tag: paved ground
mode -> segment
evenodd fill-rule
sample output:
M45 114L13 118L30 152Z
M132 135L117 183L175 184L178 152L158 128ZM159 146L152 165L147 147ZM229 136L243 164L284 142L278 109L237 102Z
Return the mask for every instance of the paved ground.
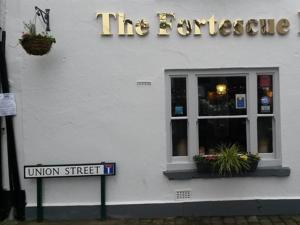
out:
M19 222L13 221L8 221L0 222L0 225L300 225L300 215L295 216L250 216L228 217L182 217L158 219L124 219L116 220L98 221L94 220L74 221L46 221L42 223L38 223L34 221Z

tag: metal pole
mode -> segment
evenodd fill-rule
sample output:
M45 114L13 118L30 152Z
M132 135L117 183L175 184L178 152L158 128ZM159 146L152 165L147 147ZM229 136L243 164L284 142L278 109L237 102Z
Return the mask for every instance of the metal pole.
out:
M38 178L36 179L37 189L37 222L42 222L43 220L43 214L42 197L42 193L43 195L42 188L42 178Z
M18 164L15 140L13 122L13 116L6 116L5 119L6 123L7 141L8 160L9 170L9 175L10 189L12 194L13 204L15 208L15 219L22 221L25 220L25 191L21 189L19 174L18 168ZM3 93L9 93L9 85L7 69L4 47L5 46L6 34L4 30L2 33L2 40L1 44L2 44L0 51L0 65L1 81L2 89Z
M2 175L3 177L2 168L2 117L0 117L0 192L4 191L3 188L3 179Z
M106 195L105 191L106 193L105 188L105 177L107 177L102 175L101 178L101 220L105 220L106 218Z

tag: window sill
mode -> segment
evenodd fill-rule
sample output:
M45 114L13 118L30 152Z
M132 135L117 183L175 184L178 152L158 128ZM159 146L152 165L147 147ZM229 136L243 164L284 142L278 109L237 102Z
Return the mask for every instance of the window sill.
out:
M177 171L179 170L175 171L164 171L163 174L170 180L186 180L190 179L207 178L229 178L231 177L227 177L221 176L217 174L203 173L199 173L195 170L183 170ZM263 168L258 168L255 172L251 172L244 174L233 175L232 177L288 177L290 174L290 168L288 167L261 167Z

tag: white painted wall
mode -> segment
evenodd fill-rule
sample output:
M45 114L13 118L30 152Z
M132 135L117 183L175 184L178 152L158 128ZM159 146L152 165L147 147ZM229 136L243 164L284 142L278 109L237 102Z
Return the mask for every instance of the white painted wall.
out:
M0 3L0 26L2 29L5 25L5 17L6 11L5 13L6 6L6 2L5 0L1 0Z
M178 1L94 0L66 0L62 1L48 0L9 0L6 4L7 51L10 81L13 89L17 96L18 112L16 120L18 152L21 165L41 163L48 164L79 163L104 161L117 161L117 176L107 179L108 195L108 204L119 204L165 202L175 202L174 190L187 188L192 190L192 201L214 200L299 198L300 172L298 143L300 130L299 109L300 85L300 66L299 62L300 38L297 33L299 29L299 20L297 14L298 0L282 1L224 0L219 1L203 0ZM169 181L162 173L166 168L167 160L165 116L165 88L164 69L183 68L261 67L278 67L280 75L282 146L283 166L291 167L291 176L287 178L263 178L199 179L184 181ZM193 37L182 38L174 31L170 37L162 38L156 36L158 22L156 16L159 11L175 12L177 16L192 19L201 17L208 18L213 14L218 19L282 18L287 17L291 23L290 33L286 36L265 37L260 35L253 38L246 35L239 37L210 37L206 32L201 38ZM49 179L45 181L45 205L77 205L98 204L100 193L100 179L94 178L70 179ZM58 40L48 56L36 57L27 55L17 43L23 29L22 21L27 21L33 18L35 5L51 9L50 17L52 33ZM128 17L135 20L142 18L148 19L151 27L150 34L145 37L100 37L100 22L95 16L98 11L125 12ZM28 205L35 205L35 180L23 180L23 186L26 190ZM153 84L149 87L136 87L136 80L150 80Z

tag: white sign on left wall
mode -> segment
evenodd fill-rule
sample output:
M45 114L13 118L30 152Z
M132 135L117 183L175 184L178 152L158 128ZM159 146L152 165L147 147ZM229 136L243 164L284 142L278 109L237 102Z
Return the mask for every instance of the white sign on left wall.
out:
M0 116L11 116L16 115L16 106L15 97L13 93L4 93L0 94Z

